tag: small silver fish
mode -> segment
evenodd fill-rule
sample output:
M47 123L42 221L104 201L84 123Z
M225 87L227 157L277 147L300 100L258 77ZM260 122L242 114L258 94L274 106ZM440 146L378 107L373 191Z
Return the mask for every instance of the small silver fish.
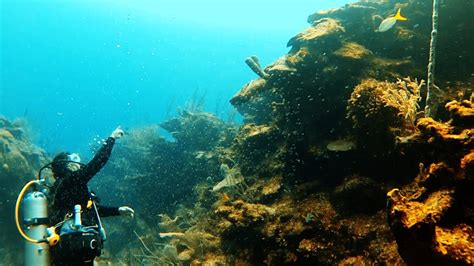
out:
M379 26L378 31L379 32L383 32L387 31L393 27L396 23L398 21L405 21L408 19L400 15L401 9L399 8L395 16L392 16L387 18L383 20Z

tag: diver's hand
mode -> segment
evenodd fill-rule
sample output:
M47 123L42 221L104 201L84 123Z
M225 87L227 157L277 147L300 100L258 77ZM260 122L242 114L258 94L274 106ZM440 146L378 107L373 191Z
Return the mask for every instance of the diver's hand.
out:
M117 139L123 136L124 135L124 131L122 130L120 126L118 126L112 133L110 137L111 137L115 139Z
M130 216L132 219L134 215L134 210L131 208L127 206L121 206L123 207L119 207L118 212L119 210L120 215L125 216Z

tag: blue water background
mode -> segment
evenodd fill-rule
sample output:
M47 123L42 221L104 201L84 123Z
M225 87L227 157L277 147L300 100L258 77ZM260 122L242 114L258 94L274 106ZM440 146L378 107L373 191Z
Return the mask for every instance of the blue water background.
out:
M197 91L198 96L205 95L205 110L216 113L225 120L231 107L228 101L244 84L257 76L244 64L244 58L257 54L264 66L272 62L287 52L286 42L294 35L309 26L306 21L307 16L315 11L344 5L347 1L303 0L299 1L257 0L225 1L219 0L187 1L183 0L155 1L136 0L130 1L47 0L41 1L1 0L1 29L0 114L10 118L24 117L28 120L33 141L53 154L63 150L80 152L90 157L90 145L96 140L107 136L118 124L128 128L159 123L176 113L176 108L184 106Z

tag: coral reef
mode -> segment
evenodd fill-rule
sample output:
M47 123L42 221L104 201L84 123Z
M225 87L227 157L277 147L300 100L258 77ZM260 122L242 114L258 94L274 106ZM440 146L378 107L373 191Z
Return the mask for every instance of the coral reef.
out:
M448 125L438 127L444 135L434 133L433 125L422 118L422 97L428 53L431 11L429 12L430 1L365 1L311 15L308 20L312 26L288 41L290 52L265 68L266 77L250 81L230 101L244 117L244 122L231 148L236 164L249 186L243 197L235 194L227 200L218 200L213 207L223 239L223 247L226 254L240 254L240 259L256 264L345 264L350 263L373 264L394 264L411 263L402 251L398 254L396 241L400 243L396 234L392 235L384 216L385 193L391 189L411 182L418 171L418 164L427 160L433 153L449 157L447 150L434 151L429 148L440 138L450 142L467 141L468 131L456 132L453 125L468 123L470 110L467 102L449 108L465 115ZM446 55L454 53L441 44L438 48L446 52L441 56L453 69L443 69L436 77L441 89L458 93L461 89L455 84L464 84L464 91L472 90L472 78L467 75L452 75L462 68ZM450 233L460 232L460 244L469 241L467 227L459 226L436 231L443 241L437 248L448 254L463 254L448 245ZM439 37L439 43L448 44L449 28L461 33L463 54L473 42L460 18L452 24L443 19L442 23L447 27ZM401 7L409 20L384 33L375 32L379 23ZM444 4L439 13L466 14L458 9L461 1ZM431 132L432 138L426 139L424 144L412 141L424 131ZM453 97L446 94L438 99L440 106ZM450 189L432 202L451 197ZM417 250L408 239L406 249ZM474 10L470 3L468 9Z
M380 144L385 144L390 145L395 142L395 138L405 136L413 132L415 127L415 122L418 117L420 94L421 88L425 82L412 81L409 77L404 79L398 79L397 83L383 82L371 79L365 79L358 85L354 89L349 100L347 108L347 116L351 121L356 132L356 136L361 147L366 147L372 143L376 144L378 147L370 147L369 149L387 150L389 147ZM378 124L373 122L378 120Z
M473 146L474 104L467 99L473 89L472 67L474 63L472 25L464 21L474 10L474 4L458 0L448 1L440 7L440 27L437 61L437 84L445 93L437 98L439 107L446 104L446 111L433 118L423 118L422 101L429 43L431 0L365 1L309 15L308 22L312 25L289 40L290 52L264 68L253 55L245 61L259 77L247 83L230 101L245 120L239 128L225 123L215 116L195 109L185 110L158 126L169 132L174 139L170 140L159 135L156 127L136 129L117 148L98 189L112 189L118 193L107 200L131 201L137 213L134 235L126 231L128 225L111 221L111 243L128 240L126 245L108 246L108 253L114 262L134 264L207 265L380 265L473 265L473 189L474 159ZM395 12L399 7L409 19L385 32L376 31L381 21ZM9 130L0 131L1 140L16 136Z
M247 228L250 230L257 227L257 224L264 221L270 217L275 214L276 210L270 207L260 204L254 204L245 202L242 200L237 200L228 205L221 205L216 208L215 213L223 217L223 218L218 225L218 229L228 234L232 231L232 232L237 233L243 228Z
M354 176L350 176L344 179L343 183L336 187L333 194L332 199L333 204L336 208L340 209L340 213L345 215L357 213L362 214L370 214L382 210L385 204L383 199L385 195L383 187L378 183L373 180L366 177Z
M228 126L222 121L212 114L203 112L192 112L185 110L181 110L178 116L160 124L161 127L169 132L176 141L182 150L210 150L217 146L226 146L233 138L232 132L232 127Z
M268 74L263 70L262 69L257 56L251 56L245 60L245 62L251 69L251 70L263 79L264 79L268 78Z
M244 118L241 128L230 127L210 115L194 110L186 111L160 125L174 136L174 142L158 137L155 132L146 139L137 134L134 141L116 152L120 158L108 176L127 172L126 185L137 190L121 196L134 198L142 225L128 248L116 251L122 262L141 263L149 262L188 265L226 264L235 265L309 265L384 264L393 265L414 264L472 264L472 198L467 191L472 190L473 157L471 149L472 102L464 101L472 90L472 76L466 70L474 64L474 56L468 52L474 41L464 17L474 10L474 5L457 0L447 2L439 8L440 14L450 14L452 21L441 15L439 23L444 26L438 37L438 65L446 66L437 72L437 84L445 93L436 98L439 107L456 98L438 118L453 117L449 124L423 117L423 92L428 56L431 1L365 1L313 14L307 19L311 26L289 40L290 52L264 68L254 55L244 62L260 77L247 83L230 101ZM383 33L375 31L383 19L395 13L399 7L408 20ZM450 42L455 42L459 51L454 51ZM388 211L386 192L390 191Z
M398 249L407 264L416 265L423 263L434 265L472 265L474 261L474 218L473 213L474 197L471 191L474 187L473 172L473 139L470 133L474 125L471 119L474 108L470 101L466 100L462 102L453 101L447 104L446 108L452 113L452 120L444 123L428 118L420 119L417 125L420 131L404 140L404 145L413 146L430 150L425 159L426 168L422 163L420 172L414 181L401 189L394 189L388 193L388 211L389 223L398 244Z
M199 265L206 262L221 261L221 253L217 252L220 240L211 229L206 227L209 220L208 210L219 196L221 190L233 190L234 186L241 187L242 178L230 154L226 151L235 135L235 127L223 122L211 113L183 111L177 116L172 118L158 126L153 126L132 130L114 150L114 155L99 179L92 181L92 185L99 195L108 195L107 190L114 190L116 195L106 197L109 202L128 200L137 213L136 221L137 225L136 235L130 234L130 224L119 221L108 221L109 227L122 229L109 233L110 242L120 242L128 238L130 245L113 245L107 248L114 258L113 262L186 265ZM157 132L158 127L168 130L174 140L166 139ZM231 184L217 184L232 177Z
M133 169L149 169L135 178L140 197L140 206L147 214L146 223L153 229L143 230L141 241L135 241L133 248L142 260L148 256L166 258L167 263L186 265L213 263L245 265L423 264L418 258L422 255L439 254L432 258L442 258L440 264L467 263L472 234L472 200L459 204L457 198L466 199L471 180L461 173L472 173L469 129L462 129L472 122L472 107L470 102L452 102L448 107L454 118L449 124L423 118L421 99L428 53L429 36L430 1L366 1L312 14L308 19L311 26L288 41L289 53L263 68L254 55L245 61L260 78L250 81L229 101L243 115L244 123L238 130L228 127L211 116L197 112L184 112L161 125L175 138L176 142L158 139L151 142L142 140L122 151L125 161L138 147L146 147L146 153L132 155L140 161ZM462 35L458 43L468 65L472 66L472 55L465 52L473 41L461 19L457 18L452 23L443 18L439 22L446 27L439 36L439 60L448 67L437 72L437 84L447 92L438 98L440 105L470 94L472 77L466 75L448 47L449 31ZM379 23L401 7L409 20L384 33L376 32ZM440 13L465 14L459 7L462 1L453 1L441 7ZM388 224L385 211L386 193L395 187L403 187L391 193ZM166 187L157 204L153 192L156 187ZM424 166L416 179L420 164L436 163L427 170ZM155 230L153 222L158 215L162 221ZM463 150L463 154L453 158L450 153ZM413 224L427 224L428 232L425 227L408 227ZM195 242L206 243L206 248L196 247ZM177 194L194 196L186 199L178 198ZM426 241L437 237L437 242ZM116 164L118 170L127 171ZM470 3L467 9L474 11Z
M102 187L116 187L117 197L132 198L131 203L138 206L138 211L155 215L147 215L147 219L151 224L159 213L173 212L177 204L187 201L181 196L192 194L195 185L207 179L213 180L217 184L221 179L221 165L231 163L226 154L219 154L219 150L224 148L233 137L233 128L209 113L192 113L188 111L182 111L180 115L161 124L163 128L169 130L170 134L175 137L175 141L170 141L159 135L155 126L135 130L115 149L113 158L103 173L107 176L100 180L101 184L96 187L99 193ZM117 175L124 176L120 185L115 184ZM158 196L159 202L155 201Z
M281 149L279 152L277 144L283 141L282 133L276 126L263 124L264 125L256 125L252 123L248 124L245 124L240 130L234 142L233 148L237 162L240 168L245 175L249 175L263 171L269 174L273 172L278 172L282 166L276 162L278 157L281 156ZM260 162L258 169L255 166L255 162Z
M163 244L161 248L155 250L150 248L145 242L147 239L136 234L143 246L142 255L137 256L142 264L165 265L201 265L204 263L221 263L224 261L217 255L212 255L213 251L218 249L219 244L219 238L210 234L197 231L189 230L183 233L177 233L168 235L172 239ZM148 239L148 241L153 241L152 239Z

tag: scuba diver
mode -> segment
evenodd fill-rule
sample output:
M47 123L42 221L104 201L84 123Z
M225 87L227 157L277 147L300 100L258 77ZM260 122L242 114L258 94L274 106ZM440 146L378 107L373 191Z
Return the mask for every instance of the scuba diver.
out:
M108 161L115 141L124 135L124 131L118 126L105 141L92 160L87 164L81 164L79 154L60 153L54 158L50 166L53 176L56 180L49 194L49 225L60 225L60 239L57 244L50 248L51 253L52 265L92 265L95 258L101 255L102 244L105 239L105 232L102 227L100 217L124 215L133 217L135 211L128 206L116 207L109 207L98 204L98 199L89 190L87 184L101 169Z

